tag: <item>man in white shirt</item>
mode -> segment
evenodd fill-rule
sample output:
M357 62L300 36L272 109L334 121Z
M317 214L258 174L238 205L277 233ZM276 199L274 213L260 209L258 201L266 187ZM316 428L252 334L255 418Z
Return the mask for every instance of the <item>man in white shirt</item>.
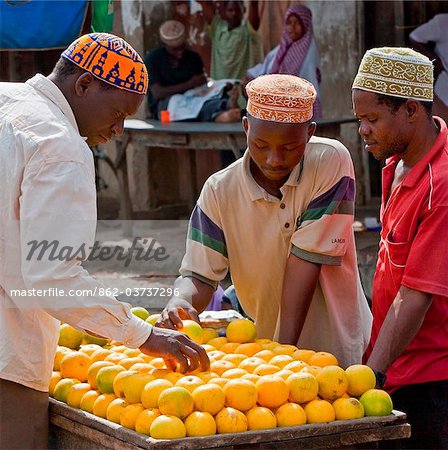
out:
M54 70L48 77L37 75L25 83L0 83L0 215L1 219L0 236L0 448L47 448L48 418L48 388L61 320L81 330L110 338L150 355L162 356L173 365L178 362L181 371L193 370L200 365L206 371L209 363L205 351L185 336L171 331L155 328L131 314L129 306L110 296L99 294L101 285L82 268L80 257L52 258L30 254L30 242L57 241L61 247L76 249L93 244L96 218L96 199L93 157L89 146L107 142L112 136L122 134L125 117L135 114L147 91L148 75L141 57L122 39L109 34L96 33L80 37L64 51ZM32 292L50 292L50 288L63 292L61 296L40 295L16 296L13 291ZM94 293L86 296L70 296L69 292L86 290Z

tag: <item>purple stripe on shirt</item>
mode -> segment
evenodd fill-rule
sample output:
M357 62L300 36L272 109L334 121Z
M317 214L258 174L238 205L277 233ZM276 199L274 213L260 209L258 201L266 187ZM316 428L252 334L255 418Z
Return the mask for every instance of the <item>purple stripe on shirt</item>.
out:
M318 208L327 207L331 202L338 201L355 201L355 184L354 179L347 176L345 176L338 181L335 185L326 192L315 199L308 205L308 210Z
M225 240L223 232L201 209L197 204L192 213L190 220L190 226L198 230L202 233L216 240L225 244Z

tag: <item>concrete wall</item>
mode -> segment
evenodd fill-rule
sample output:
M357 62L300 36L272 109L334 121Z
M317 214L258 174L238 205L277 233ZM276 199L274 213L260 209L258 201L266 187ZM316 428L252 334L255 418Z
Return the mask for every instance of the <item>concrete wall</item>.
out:
M313 18L314 32L321 58L323 113L324 118L328 119L349 118L353 117L351 98L351 87L364 51L363 44L364 40L363 23L363 2L351 0L349 1L310 1L304 3L313 11ZM349 150L354 162L357 180L357 204L363 204L369 199L368 176L365 156L361 150L360 141L357 129L357 124L348 124L342 126L341 140Z

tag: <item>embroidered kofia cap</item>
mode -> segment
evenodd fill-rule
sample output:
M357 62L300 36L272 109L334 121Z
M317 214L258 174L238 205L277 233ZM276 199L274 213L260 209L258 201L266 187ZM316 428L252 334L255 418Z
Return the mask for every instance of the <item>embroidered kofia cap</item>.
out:
M159 32L161 41L166 45L172 47L177 47L183 44L185 40L185 26L181 22L174 20L168 20L163 23L160 27Z
M310 120L313 115L313 107L316 97L316 91L312 83L293 75L277 74L271 74L258 77L247 84L246 89L248 97L247 110L250 115L256 118L268 121L288 123L304 123Z
M148 74L144 62L138 53L125 41L121 38L111 34L103 33L91 33L80 37L76 40L63 52L61 56L93 75L97 78L120 89L140 94L146 94L148 89Z
M409 48L389 47L375 48L367 51L362 60L357 74L352 87L358 89L380 94L422 101L433 101L433 65L430 59L423 55Z

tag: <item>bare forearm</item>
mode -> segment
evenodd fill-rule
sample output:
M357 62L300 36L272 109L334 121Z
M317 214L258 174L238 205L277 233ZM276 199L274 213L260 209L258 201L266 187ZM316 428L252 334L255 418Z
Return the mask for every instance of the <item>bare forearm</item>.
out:
M156 100L160 100L171 96L176 94L183 93L188 90L192 88L191 80L174 85L168 86L163 86L159 84L155 84L151 89L152 95Z
M162 86L159 84L155 84L152 88L152 93L154 97L158 100L168 97L172 95L179 94L183 93L190 89L203 85L207 82L206 78L204 74L197 74L189 80L185 82L170 86Z
M213 287L208 284L204 283L199 280L195 278L185 277L181 281L178 287L179 293L178 297L183 299L189 302L199 313L205 310L211 299L215 290Z
M254 30L258 30L260 25L260 18L258 8L258 1L256 0L251 0L249 6L248 19L254 29Z
M318 280L320 272L320 265L308 262L290 254L286 265L283 288L281 307L280 324L279 341L282 343L296 344L300 336L314 293Z
M402 286L388 312L382 326L372 352L366 364L380 372L385 373L394 362L402 353L412 340L420 329L425 318L426 313L431 305L432 301L431 296L428 294L413 290Z

